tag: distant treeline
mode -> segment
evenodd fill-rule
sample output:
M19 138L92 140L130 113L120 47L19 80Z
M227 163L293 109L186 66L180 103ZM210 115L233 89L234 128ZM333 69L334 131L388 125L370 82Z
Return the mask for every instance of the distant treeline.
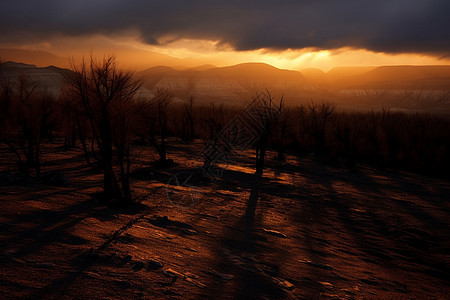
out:
M335 105L331 103L312 103L308 105L285 107L276 122L275 128L270 132L269 149L276 151L278 159L282 159L286 153L301 156L313 153L323 159L333 162L340 162L350 166L358 162L368 163L381 168L397 168L437 176L448 176L450 168L450 117L431 114L393 112L387 109L380 111L354 112L335 111ZM222 129L238 112L237 107L218 106L213 104L194 107L194 129L196 138L210 139ZM171 135L187 140L192 136L186 125L187 115L186 104L174 104L172 108L173 122L171 122L170 131Z

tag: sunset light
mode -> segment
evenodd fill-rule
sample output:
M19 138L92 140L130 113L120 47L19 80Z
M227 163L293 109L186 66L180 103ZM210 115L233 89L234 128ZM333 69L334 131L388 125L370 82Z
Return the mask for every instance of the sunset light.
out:
M182 66L189 67L199 65L209 64L221 67L247 62L260 62L269 64L282 69L299 70L309 68L317 68L327 72L334 67L353 66L419 65L450 65L450 58L420 53L387 53L347 47L329 50L323 50L311 48L275 50L271 49L263 49L237 51L230 45L221 44L220 41L185 39L174 40L167 38L160 41L162 45L149 45L142 42L135 33L130 32L126 35L122 34L114 37L108 37L100 35L77 37L59 37L33 44L7 44L8 48L49 51L64 57L73 57L77 58L92 52L100 56L106 53L115 54L125 64L139 70L149 66L141 64L147 50L150 57L152 53L159 53L183 60ZM132 50L140 51L138 56Z
M172 300L299 299L450 299L450 0L9 0L0 0L0 299L168 299Z

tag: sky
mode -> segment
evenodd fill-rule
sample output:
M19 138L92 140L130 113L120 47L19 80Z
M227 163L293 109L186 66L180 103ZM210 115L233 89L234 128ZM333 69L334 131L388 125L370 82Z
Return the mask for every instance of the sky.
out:
M219 66L251 61L267 62L278 67L294 69L316 67L326 70L332 67L345 65L450 64L450 1L445 0L239 0L218 1L214 0L88 0L1 0L0 5L0 47L47 50L60 55L79 55L94 50L112 50L116 47L128 47L157 52L180 58L195 58L197 63L211 63Z

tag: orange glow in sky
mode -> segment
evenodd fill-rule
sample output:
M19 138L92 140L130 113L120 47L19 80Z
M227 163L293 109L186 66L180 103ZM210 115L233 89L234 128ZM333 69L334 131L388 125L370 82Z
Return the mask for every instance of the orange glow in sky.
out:
M440 59L436 57L419 54L410 53L400 54L391 54L379 53L361 49L344 48L332 50L300 49L302 50L289 49L281 51L275 51L266 49L262 49L249 51L236 51L229 47L218 47L218 42L213 41L195 40L181 40L162 46L142 46L150 50L166 54L172 56L182 58L194 58L219 66L229 65L246 62L260 62L267 63L279 68L296 70L307 68L317 68L327 71L334 67L345 66L370 66L393 65L446 65L450 64L450 59Z
M317 68L327 71L334 67L347 66L413 65L450 65L450 60L421 54L408 53L398 54L390 54L370 51L363 49L344 48L331 50L319 50L311 48L299 49L290 49L279 51L264 49L248 51L235 51L232 47L220 44L218 41L185 39L172 40L168 38L160 40L160 45L148 45L139 41L138 37L132 32L124 32L121 36L107 37L100 35L95 35L83 37L72 38L61 36L37 44L27 45L21 45L20 48L45 50L65 57L70 56L75 57L88 54L92 51L96 54L115 54L123 65L130 65L134 68L143 69L152 66L142 65L147 51L159 53L182 59L178 66L192 67L207 64L211 64L219 67L248 62L260 62L269 64L279 68L296 70L308 68ZM135 50L140 51L139 55L133 52ZM161 65L166 64L162 60Z

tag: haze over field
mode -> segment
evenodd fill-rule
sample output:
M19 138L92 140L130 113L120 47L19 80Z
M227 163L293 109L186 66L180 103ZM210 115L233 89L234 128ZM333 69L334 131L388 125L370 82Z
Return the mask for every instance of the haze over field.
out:
M414 112L423 112L450 113L450 66L408 66L336 67L327 72L318 69L286 70L263 63L245 63L224 67L219 67L212 65L202 65L194 67L176 66L154 66L135 73L135 77L143 82L140 92L142 96L151 97L156 90L161 89L167 90L179 101L187 101L193 96L199 104L213 102L218 104L239 105L246 103L259 92L267 90L276 98L284 97L288 105L308 104L312 102L335 102L338 109L355 110L365 110L391 108ZM42 88L57 96L64 85L63 74L67 69L53 66L45 67L9 61L3 64L0 71L3 76L15 78L21 74L27 74ZM18 61L37 61L41 58L51 65L64 66L62 58L48 52L23 50L16 52L16 56L3 56Z

